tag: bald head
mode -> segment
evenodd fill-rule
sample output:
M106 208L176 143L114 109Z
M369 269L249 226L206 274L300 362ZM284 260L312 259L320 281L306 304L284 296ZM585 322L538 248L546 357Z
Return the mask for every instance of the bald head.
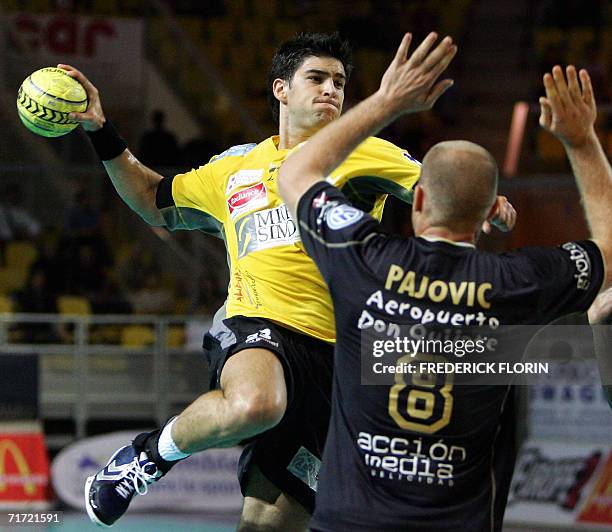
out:
M496 162L490 153L479 145L466 141L446 141L434 145L424 157L419 183L424 189L426 201L424 214L431 225L441 225L459 230L468 229L483 222L488 214L497 194L497 183L498 171Z

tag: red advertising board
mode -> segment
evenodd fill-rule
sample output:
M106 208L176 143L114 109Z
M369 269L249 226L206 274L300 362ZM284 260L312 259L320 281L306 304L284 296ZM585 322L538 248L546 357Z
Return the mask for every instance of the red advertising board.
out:
M0 507L16 507L48 502L50 498L49 463L44 438L42 431L34 431L30 432L18 432L12 433L0 432Z
M612 453L611 453L596 483L590 492L586 501L578 518L579 522L603 524L612 524Z

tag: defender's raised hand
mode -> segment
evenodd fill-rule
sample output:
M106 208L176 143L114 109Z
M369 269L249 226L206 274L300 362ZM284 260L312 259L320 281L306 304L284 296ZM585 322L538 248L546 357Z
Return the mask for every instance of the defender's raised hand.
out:
M58 64L57 67L67 71L67 74L79 81L86 91L88 98L88 106L85 112L79 113L70 113L69 117L74 120L80 123L86 131L95 131L101 128L106 120L102 108L98 89L78 70L70 65L64 64Z
M457 52L457 46L453 44L451 37L447 36L432 50L434 44L438 37L435 32L431 32L408 58L408 51L413 36L409 33L405 34L394 58L383 77L378 92L398 114L415 112L431 109L439 97L454 84L452 79L445 79L436 83L437 79L448 66Z
M549 131L565 144L574 148L582 146L587 140L590 135L594 135L594 127L597 111L591 81L588 73L585 69L579 71L579 78L574 66L567 66L566 71L567 81L560 66L555 66L550 73L546 73L543 78L546 96L539 99L541 114L539 120L540 126Z

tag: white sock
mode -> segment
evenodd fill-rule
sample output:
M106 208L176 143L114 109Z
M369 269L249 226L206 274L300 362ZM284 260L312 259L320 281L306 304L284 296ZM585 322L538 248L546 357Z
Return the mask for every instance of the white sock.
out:
M162 431L158 441L158 451L161 457L162 458L167 461L176 461L187 457L191 455L191 453L182 452L177 446L172 437L172 427L177 418L176 417L166 424Z

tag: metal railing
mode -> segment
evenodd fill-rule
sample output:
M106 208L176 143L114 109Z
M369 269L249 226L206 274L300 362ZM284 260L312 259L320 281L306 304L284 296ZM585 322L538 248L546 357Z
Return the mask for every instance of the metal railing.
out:
M39 413L43 419L73 419L75 429L73 434L60 435L57 445L63 445L74 439L86 437L90 420L154 419L159 425L179 409L207 390L207 369L200 345L203 333L208 329L208 318L161 316L109 315L0 314L0 355L20 356L26 354L36 354L39 358ZM48 343L26 343L28 330L32 327L48 327ZM179 342L171 338L171 332L192 330L193 341ZM135 326L141 338L128 338L125 333Z

